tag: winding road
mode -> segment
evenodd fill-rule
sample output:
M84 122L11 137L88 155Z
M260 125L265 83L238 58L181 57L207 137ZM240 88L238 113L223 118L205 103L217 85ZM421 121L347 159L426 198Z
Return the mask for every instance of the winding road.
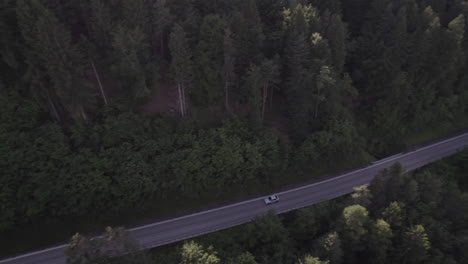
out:
M214 209L133 228L128 230L143 248L151 248L175 242L242 224L250 221L266 213L270 210L274 210L278 213L283 213L347 194L352 192L354 187L369 183L378 172L394 163L399 162L409 170L413 170L432 162L451 155L463 149L468 147L468 132L406 153L402 153L377 161L366 167L319 182L288 190L278 193L281 202L267 206L263 201L264 197L248 200ZM59 246L29 253L6 259L0 260L0 264L63 264L67 261L63 252L68 245L64 244Z

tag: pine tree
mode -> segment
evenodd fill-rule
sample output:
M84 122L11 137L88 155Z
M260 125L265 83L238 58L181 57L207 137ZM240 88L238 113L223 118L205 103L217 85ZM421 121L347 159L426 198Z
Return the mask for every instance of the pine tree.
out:
M103 99L104 104L107 106L108 102L106 94L105 89L102 82L101 76L96 66L94 58L98 57L95 45L86 38L83 35L80 41L80 46L86 55L87 59L88 60L91 67L96 80L97 85L99 89L101 95Z
M233 259L229 259L226 263L227 264L257 264L257 261L256 263L255 258L251 253L247 252L245 253L240 254L242 255L235 256L237 257Z
M310 66L307 58L310 56L310 49L303 34L297 37L291 41L288 47L288 54L287 59L288 63L287 78L287 89L286 93L288 104L288 109L294 125L294 129L298 135L304 136L310 127L311 118L310 117L313 113L313 105L309 103L313 100L313 94L312 90L313 84L313 76L309 68Z
M118 25L112 33L112 44L114 51L114 57L115 61L114 68L115 72L124 80L126 85L129 86L129 92L134 99L143 98L149 94L149 90L147 86L145 61L148 56L148 46L146 41L144 32L139 27L133 28L133 29L123 25Z
M87 74L86 70L84 57L76 44L72 44L71 33L53 14L38 2L34 0L28 3L22 1L18 2L18 15L23 36L31 50L26 55L30 69L37 77L46 75L49 79L54 90L52 91L47 88L38 93L44 94L56 118L60 120L60 107L66 109L72 118L85 120L88 118L85 109L93 105L93 97L89 90L89 85L83 80L84 75ZM46 87L49 85L44 77L41 81L39 78L40 87ZM57 105L56 97L60 102L61 106Z
M140 28L144 33L147 37L150 32L149 28L151 24L150 21L150 14L151 8L148 8L147 0L135 0L129 1L123 0L119 0L119 4L122 12L121 23L127 27L132 28Z
M207 15L203 20L200 30L198 45L196 49L197 53L195 57L196 71L195 77L197 82L194 92L194 97L201 105L212 105L218 102L222 98L223 92L220 88L223 84L222 75L224 35L225 24L223 19L216 15Z
M102 0L97 0L93 1L90 1L90 15L89 24L90 32L89 32L91 39L99 48L100 52L106 53L106 51L112 42L112 36L113 22L111 14L110 6L106 2Z
M241 13L233 17L231 22L232 28L235 38L236 48L238 56L237 65L239 75L243 75L247 70L251 63L259 63L262 56L262 50L264 42L263 26L262 25L256 3L256 0L247 0L242 2L242 8Z
M224 93L225 108L229 113L230 109L230 87L232 87L234 83L236 78L235 71L235 53L236 53L232 37L231 36L231 32L230 28L226 28L223 41L223 50L224 54L223 69Z
M322 66L320 72L316 78L316 86L315 103L314 118L318 118L320 104L325 101L327 100L327 98L326 93L330 93L328 92L332 89L331 87L335 85L336 81L335 80L331 75L332 73L329 67L327 66Z
M167 57L165 52L166 46L166 35L174 19L170 13L169 9L166 5L166 0L155 0L152 9L152 20L154 31L154 33L159 41L160 55L163 58Z
M14 4L12 0L7 0L0 3L0 34L3 36L0 40L0 57L3 63L7 65L10 69L18 69L19 63L17 57L16 50L19 44L17 40L14 39L14 31L16 27L14 23L14 15L15 17L14 8Z
M261 65L263 87L262 90L262 102L261 119L263 123L269 97L272 98L273 92L273 88L279 84L279 78L280 70L277 61L271 60L264 60ZM272 101L272 99L269 100Z
M356 0L352 1L346 1L342 2L343 4L343 9L344 21L348 21L351 34L354 36L358 35L361 31L362 27L366 20L366 16L371 4L372 0Z
M0 39L0 71L2 74L0 77L0 95L8 93L8 87L17 82L21 75L21 71L25 67L19 58L19 52L23 45L21 40L15 37L15 32L19 31L16 18L15 2L11 0L7 0L0 3L0 35L2 36Z
M330 19L330 23L327 28L325 36L328 40L331 52L332 60L332 64L337 73L342 73L345 61L346 55L346 34L347 36L346 28L344 23L339 15L333 14Z
M265 37L264 45L263 49L265 56L270 58L274 56L275 54L279 54L284 44L282 22L283 11L287 6L287 0L278 0L274 1L266 0L257 0L257 6L261 20L263 24L263 30Z
M423 225L417 225L410 228L404 233L402 242L397 253L403 263L420 263L425 260L428 256L428 250L430 249L431 245Z
M392 230L389 224L381 219L379 219L372 223L369 233L368 246L370 254L369 261L372 263L381 264L388 263L388 254L391 248L392 244L391 240L393 235Z
M251 114L253 126L256 128L260 128L262 125L261 110L262 112L262 97L261 93L263 80L262 69L258 65L252 64L246 74L245 84L250 92L250 96L248 101L251 109Z
M249 104L252 112L252 116L253 122L255 127L261 127L264 121L265 112L267 107L267 100L272 92L272 88L278 84L279 68L277 64L272 60L264 60L261 65L258 66L253 64L249 69L248 73L247 71L246 84L250 91Z
M325 11L327 10L335 14L341 14L342 12L342 5L340 1L338 0L315 0L316 3L314 3L321 11Z

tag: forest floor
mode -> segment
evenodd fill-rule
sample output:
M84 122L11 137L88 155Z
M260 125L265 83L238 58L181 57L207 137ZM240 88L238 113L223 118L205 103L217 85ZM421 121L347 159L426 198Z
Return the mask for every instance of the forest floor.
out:
M177 94L175 89L168 84L164 83L158 83L158 87L149 97L148 102L142 106L142 111L148 114L155 114L160 113L173 114L177 113L178 109L177 100Z

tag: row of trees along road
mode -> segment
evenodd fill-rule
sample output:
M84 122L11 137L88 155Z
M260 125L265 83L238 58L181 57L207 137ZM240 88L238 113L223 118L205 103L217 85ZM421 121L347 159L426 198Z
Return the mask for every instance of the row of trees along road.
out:
M251 223L201 237L193 241L187 241L144 253L130 254L122 258L108 259L102 253L102 249L109 249L114 256L122 252L132 252L137 246L122 229L107 229L103 239L91 241L79 235L75 235L67 252L69 263L92 263L99 258L108 261L99 263L148 263L217 264L223 263L234 264L280 263L287 264L398 263L414 264L421 263L440 264L444 263L463 264L468 260L466 249L468 245L468 197L465 189L460 188L456 179L464 181L457 176L466 174L466 163L468 151L449 161L440 162L435 166L424 169L413 174L409 174L398 164L381 172L368 186L357 187L351 196L325 202L280 216L270 213Z

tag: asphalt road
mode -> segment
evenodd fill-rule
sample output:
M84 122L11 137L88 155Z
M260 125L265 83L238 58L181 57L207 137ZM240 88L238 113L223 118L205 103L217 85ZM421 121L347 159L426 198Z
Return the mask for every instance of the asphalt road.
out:
M274 210L278 213L283 213L317 203L321 201L335 198L352 192L354 187L369 183L376 174L383 169L397 162L401 163L409 170L413 170L444 157L449 156L468 146L468 133L466 133L407 153L403 153L380 160L365 168L359 169L327 180L278 193L281 202L266 206L262 197L233 204L226 206L181 217L134 228L129 230L143 248L155 247L186 239L238 225L252 220L257 217L266 213L270 210ZM8 259L0 260L0 264L62 264L66 263L63 251L68 245L64 245L29 253Z

